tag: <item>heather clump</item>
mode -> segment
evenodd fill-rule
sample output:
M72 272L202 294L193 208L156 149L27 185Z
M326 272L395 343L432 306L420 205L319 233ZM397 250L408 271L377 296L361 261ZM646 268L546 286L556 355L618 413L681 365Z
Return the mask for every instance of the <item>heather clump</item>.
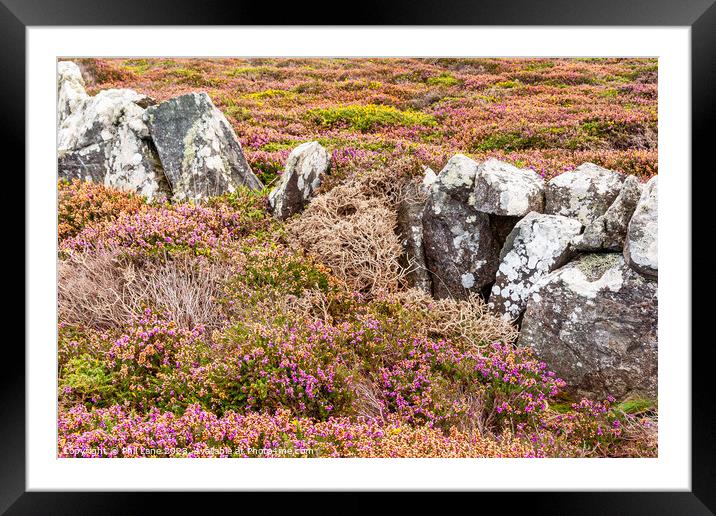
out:
M116 218L88 225L76 234L60 242L60 250L68 253L86 250L118 248L133 256L159 255L188 252L198 255L208 255L223 244L255 232L269 229L271 222L267 214L259 208L265 198L246 192L242 194L228 194L207 204L167 204L147 205L141 210L118 212Z
M164 320L147 308L143 314L137 316L126 333L87 332L83 337L96 352L91 355L87 354L79 344L67 343L70 348L60 365L60 388L66 403L79 399L94 406L108 406L114 403L126 404L142 409L154 406L163 408L176 407L187 403L187 396L180 391L181 381L187 378L191 373L209 360L210 349L201 326L189 330L178 328L174 323Z
M115 220L120 213L137 213L145 204L145 199L138 195L106 188L100 184L76 179L72 181L59 180L57 184L58 190L58 240L62 241L79 233L87 226Z

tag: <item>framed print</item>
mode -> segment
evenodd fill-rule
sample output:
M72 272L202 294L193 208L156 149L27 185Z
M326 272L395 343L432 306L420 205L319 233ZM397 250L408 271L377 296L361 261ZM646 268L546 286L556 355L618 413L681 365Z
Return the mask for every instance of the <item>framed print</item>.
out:
M625 2L461 5L383 6L374 20L361 5L348 27L320 17L276 15L268 27L257 4L202 9L184 2L148 6L2 1L3 105L10 130L7 149L25 148L26 237L26 350L3 375L2 508L10 514L144 511L186 499L183 491L245 495L254 492L349 491L461 491L496 497L504 490L525 511L579 513L711 514L714 509L712 415L705 348L692 334L692 302L692 182L712 135L715 9L710 1L640 6Z

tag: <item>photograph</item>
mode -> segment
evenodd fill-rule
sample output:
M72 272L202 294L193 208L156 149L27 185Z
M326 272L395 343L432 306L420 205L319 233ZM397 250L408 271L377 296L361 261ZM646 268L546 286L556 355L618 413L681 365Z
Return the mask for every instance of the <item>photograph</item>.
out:
M56 58L56 436L57 459L132 458L326 459L481 458L646 458L659 459L658 146L660 59L642 56L606 57L218 57L65 55Z

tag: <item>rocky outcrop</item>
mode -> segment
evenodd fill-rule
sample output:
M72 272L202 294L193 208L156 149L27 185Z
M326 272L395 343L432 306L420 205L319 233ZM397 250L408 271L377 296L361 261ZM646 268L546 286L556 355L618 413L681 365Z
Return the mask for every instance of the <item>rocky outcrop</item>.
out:
M545 213L577 218L585 227L598 217L604 214L614 201L619 193L624 179L624 174L603 168L591 163L584 163L574 170L560 174L548 182L545 188Z
M466 298L472 292L480 292L493 281L498 262L499 249L493 237L488 215L474 209L474 182L478 167L477 163L462 155L455 155L447 164L430 187L430 192L423 214L423 237L426 265L431 274L433 295L438 298Z
M581 232L582 226L579 221L557 215L548 215L532 212L518 222L507 238L500 255L500 263L489 301L489 308L507 320L517 320L526 307L528 296L534 284L549 273L565 264L572 255L570 244L573 237Z
M494 159L489 159L479 165L475 178L474 207L484 213L501 216L511 216L522 217L532 211L541 213L544 208L544 179L531 169L521 169L507 163Z
M281 178L275 189L270 192L268 199L274 216L282 220L287 218L296 213L302 211L322 182L322 177L328 171L330 163L330 154L317 142L308 142L298 146L290 153Z
M573 243L576 249L582 251L597 251L601 250L620 251L624 248L627 227L641 195L642 185L635 176L628 176L625 180L618 196L604 214L598 217L587 226L583 234L576 237Z
M530 294L518 344L531 347L537 356L542 360L579 395L624 397L628 395L655 396L657 391L657 332L658 312L657 283L639 274L629 267L619 253L585 255L544 277L535 285Z
M252 172L244 156L242 148L230 124L205 93L189 93L147 108L144 118L156 148L172 191L174 201L197 200L234 191L241 185L256 190L263 188L263 184Z
M426 194L423 186L412 183L404 188L405 194L398 207L397 222L397 232L404 252L404 256L401 265L407 271L406 278L409 286L431 294L432 288L430 275L428 271L423 248L423 212Z
M635 270L647 276L658 277L658 175L646 182L633 215L629 223L624 251L624 256L628 264Z
M76 64L59 63L58 103L58 173L61 178L90 180L124 190L137 192L149 199L166 196L168 192L161 165L142 118L146 106L153 101L149 98L129 89L112 89L103 91L92 97L85 94Z

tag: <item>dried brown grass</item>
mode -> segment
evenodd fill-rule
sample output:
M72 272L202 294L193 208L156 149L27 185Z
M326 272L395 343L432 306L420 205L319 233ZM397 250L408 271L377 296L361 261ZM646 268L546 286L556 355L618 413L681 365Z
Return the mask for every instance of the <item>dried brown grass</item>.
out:
M311 254L332 270L333 274L353 289L364 293L395 292L406 272L399 264L402 248L395 231L397 221L395 210L391 208L391 202L385 195L373 195L373 188L378 189L378 185L364 184L352 179L313 199L301 216L294 219L288 224L288 233Z
M138 264L123 257L121 251L110 249L87 253L75 253L58 263L58 320L71 324L78 324L99 330L123 327L147 306L157 310L180 326L189 328L198 325L213 329L221 327L225 320L222 310L216 301L222 292L222 286L232 272L227 264L212 262L196 256L178 256L168 261L145 262Z
M410 289L403 292L390 293L386 300L398 303L413 314L416 331L430 336L449 338L453 340L461 340L473 346L482 347L492 342L513 342L517 339L518 331L515 326L495 315L488 310L487 305L478 295L473 294L466 300L446 299L434 299L424 292L417 289Z

